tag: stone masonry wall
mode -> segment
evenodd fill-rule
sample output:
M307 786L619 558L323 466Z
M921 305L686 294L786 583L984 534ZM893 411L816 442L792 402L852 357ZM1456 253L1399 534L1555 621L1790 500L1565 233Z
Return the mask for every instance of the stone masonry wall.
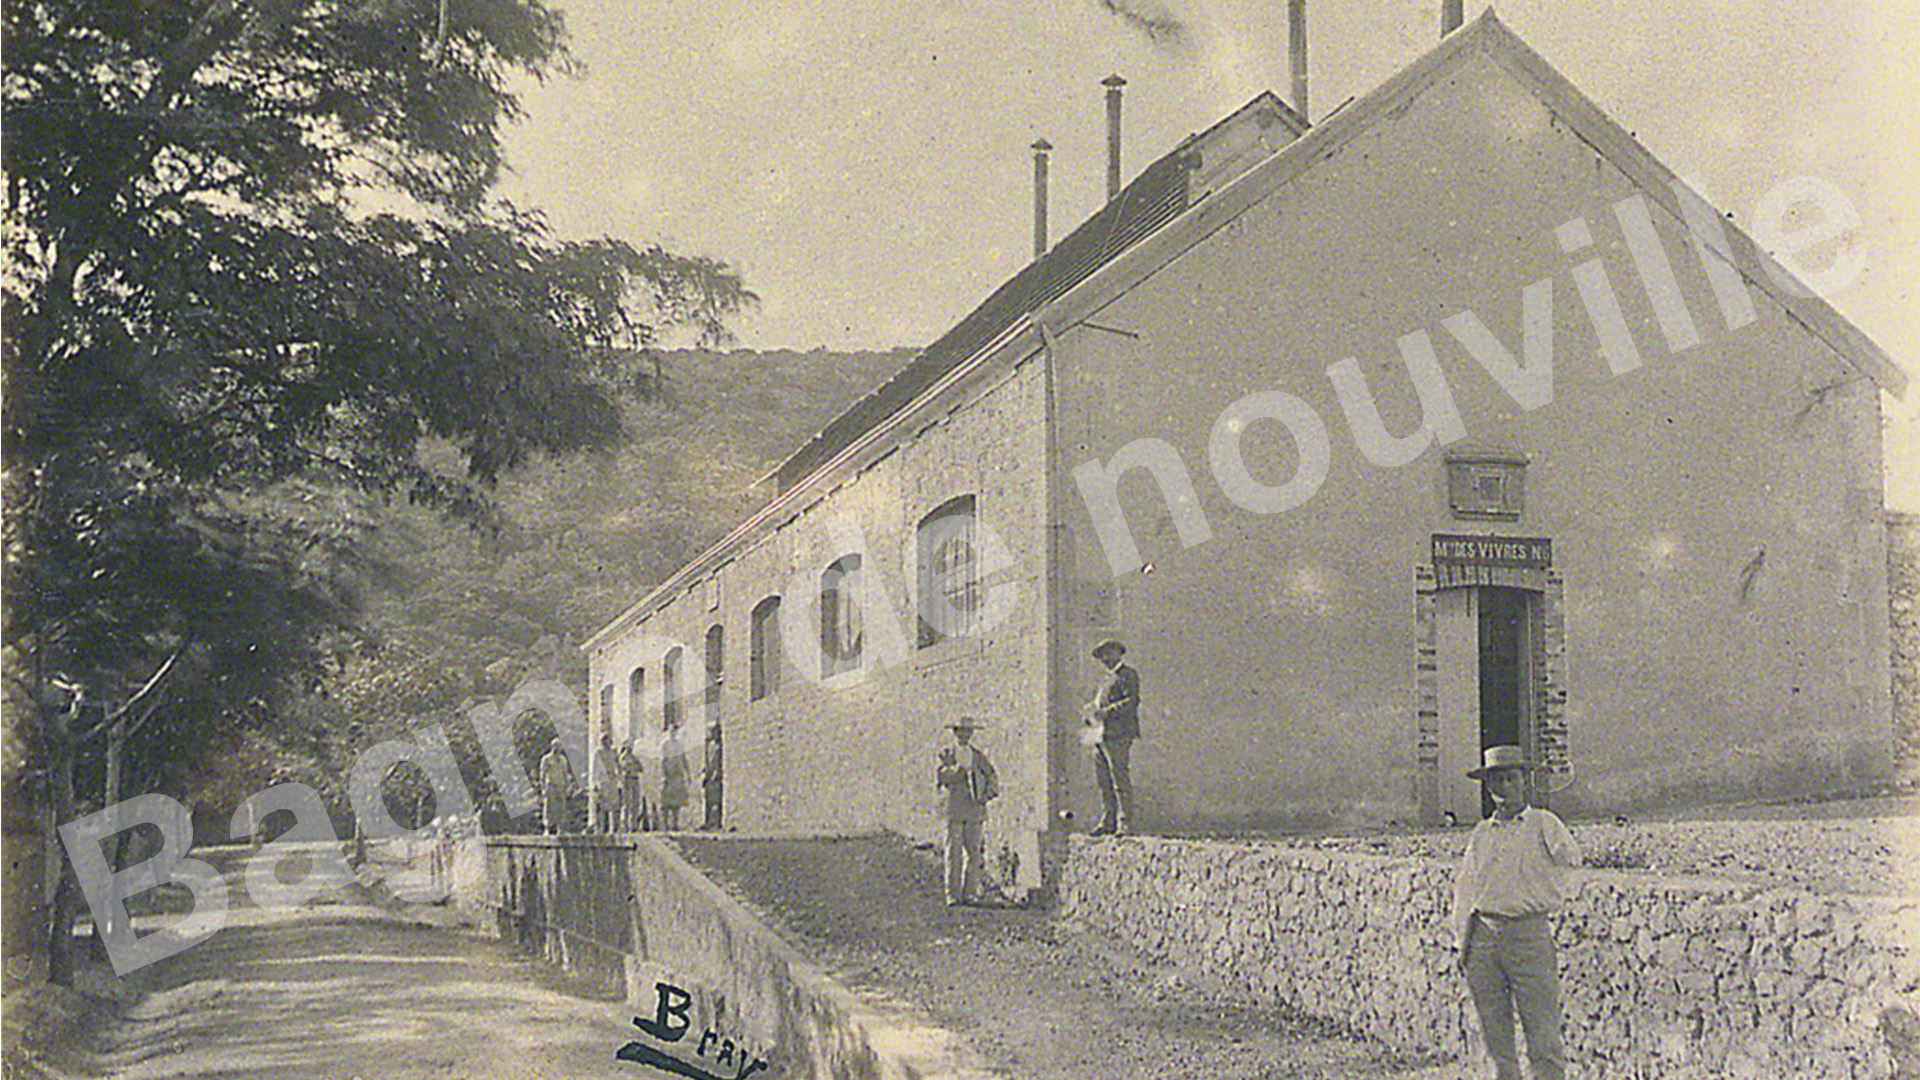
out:
M657 984L663 981L690 994L690 1035L669 1054L716 1072L700 1039L706 1030L739 1043L745 1055L762 1054L772 1067L760 1075L798 1080L990 1080L990 1075L950 1033L913 1014L856 996L806 959L655 837L489 837L477 862L485 868L458 881L455 899L483 927L624 999L641 1016L657 1004ZM731 1076L745 1066L746 1057L716 1070Z
M997 766L1002 793L988 824L987 844L1013 893L1040 886L1040 839L1051 825L1048 746L1045 487L1033 481L1032 464L1045 456L1044 383L1039 363L1029 363L962 389L896 450L848 472L814 501L793 504L711 574L600 645L592 660L595 686L612 689L611 731L638 736L650 783L657 786L663 659L676 642L689 660L683 686L698 688L706 636L717 627L723 645L716 707L709 711L698 693L683 701L683 737L697 778L704 725L715 719L725 728L725 824L751 831L816 833L884 827L924 841L940 841L946 829L933 773L939 750L952 740L946 725L963 714L985 719L989 726L975 741ZM984 578L982 625L926 645L917 636L921 581L917 529L930 513L960 496L972 496ZM819 641L821 575L840 558L861 556L858 601L865 645L858 668L825 676L814 642ZM752 611L777 597L782 646L771 651L775 690L752 700ZM636 671L647 687L637 712L627 690ZM702 819L691 805L682 823Z
M1872 1080L1920 1076L1920 897L1828 896L1746 882L1585 870L1577 895L1556 920L1570 1061L1585 1080L1718 1077ZM1453 871L1451 862L1324 851L1273 843L1132 838L1091 842L1076 838L1062 877L1062 913L1115 934L1151 955L1218 975L1262 1000L1337 1022L1402 1050L1481 1060L1476 1027L1446 923Z
M1891 512L1888 517L1891 694L1896 754L1904 772L1910 777L1920 774L1920 516Z

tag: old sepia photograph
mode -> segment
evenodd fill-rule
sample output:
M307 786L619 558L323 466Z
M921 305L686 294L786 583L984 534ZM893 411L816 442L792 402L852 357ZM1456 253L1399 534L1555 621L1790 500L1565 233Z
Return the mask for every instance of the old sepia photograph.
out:
M1920 213L1920 9L1907 0L1050 0L7 0L0 9L0 167L6 181L0 336L1 1073L9 1080L1173 1080L1913 1080L1920 1077Z

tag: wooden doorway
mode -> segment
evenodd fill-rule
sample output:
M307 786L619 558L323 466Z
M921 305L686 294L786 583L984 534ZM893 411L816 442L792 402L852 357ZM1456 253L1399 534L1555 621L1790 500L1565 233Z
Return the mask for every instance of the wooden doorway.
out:
M1478 765L1486 746L1515 743L1536 754L1539 703L1537 691L1542 604L1538 591L1508 586L1469 586L1441 590L1436 594L1434 631L1439 739L1439 808L1444 819L1470 825L1493 811L1490 799L1479 784L1464 775Z

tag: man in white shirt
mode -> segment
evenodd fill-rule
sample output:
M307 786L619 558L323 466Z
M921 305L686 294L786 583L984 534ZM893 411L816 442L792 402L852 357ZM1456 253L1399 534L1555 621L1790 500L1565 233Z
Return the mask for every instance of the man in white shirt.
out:
M1494 814L1474 827L1455 885L1453 921L1460 949L1459 964L1466 977L1498 1080L1520 1080L1514 1025L1516 1009L1523 1029L1534 1080L1564 1080L1565 1064L1556 952L1547 914L1557 910L1568 893L1568 871L1582 864L1582 851L1564 823L1550 811L1527 805L1527 775L1533 767L1521 746L1504 745L1485 748L1482 767L1466 775L1483 780L1495 804Z

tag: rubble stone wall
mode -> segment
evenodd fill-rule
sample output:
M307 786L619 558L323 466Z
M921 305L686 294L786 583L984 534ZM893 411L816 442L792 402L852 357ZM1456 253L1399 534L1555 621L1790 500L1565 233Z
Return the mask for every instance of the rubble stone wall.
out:
M1920 516L1891 512L1888 517L1891 694L1896 754L1909 778L1920 773Z
M1583 871L1578 893L1556 920L1570 1061L1590 1080L1715 1077L1874 1080L1920 1076L1920 898L1901 896L1824 896L1743 882L1610 871ZM1273 843L1130 838L1095 842L1076 837L1060 883L1063 914L1117 935L1148 954L1222 978L1265 1002L1337 1022L1404 1051L1480 1058L1477 1028L1446 925L1454 866L1446 861L1322 851Z

